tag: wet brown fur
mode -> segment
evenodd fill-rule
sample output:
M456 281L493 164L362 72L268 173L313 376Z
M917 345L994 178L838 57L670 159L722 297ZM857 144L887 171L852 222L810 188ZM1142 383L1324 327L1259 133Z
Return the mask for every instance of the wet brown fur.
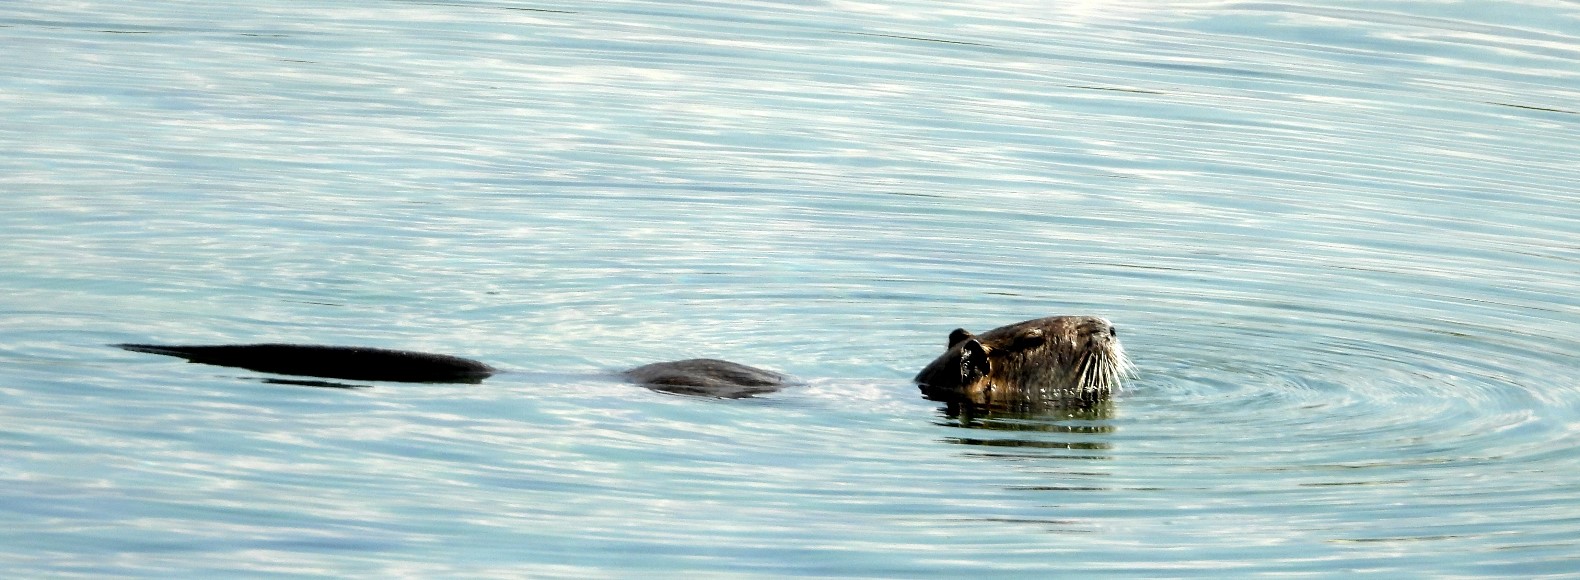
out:
M994 329L977 336L961 328L951 333L947 351L922 370L915 379L926 398L957 405L963 404L992 409L1012 409L1053 406L1087 406L1106 399L1120 386L1120 379L1129 373L1130 366L1112 325L1105 319L1086 316L1057 316L1026 321Z

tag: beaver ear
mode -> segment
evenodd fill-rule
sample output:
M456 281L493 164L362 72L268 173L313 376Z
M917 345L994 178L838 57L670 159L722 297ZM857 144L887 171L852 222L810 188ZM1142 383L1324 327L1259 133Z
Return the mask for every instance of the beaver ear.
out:
M950 348L963 341L975 337L972 333L962 328L958 328L950 333L949 339L946 348Z
M981 343L974 338L969 338L961 345L960 358L960 385L968 385L989 375L991 371L991 364L987 352Z

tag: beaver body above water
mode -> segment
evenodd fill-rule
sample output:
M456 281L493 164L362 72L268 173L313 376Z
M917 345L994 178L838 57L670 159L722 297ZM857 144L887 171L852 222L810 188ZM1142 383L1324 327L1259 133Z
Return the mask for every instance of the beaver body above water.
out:
M1108 397L1130 366L1108 321L1092 317L1052 317L1027 321L975 335L958 328L950 337L948 350L915 377L925 397L955 405L964 404L993 407L1058 399L1091 402ZM188 345L114 344L126 350L178 357L197 363L240 368L274 374L348 380L429 383L478 383L500 371L476 360L446 355L376 348L288 344ZM640 366L621 373L624 378L649 389L677 394L724 398L744 398L773 392L794 382L785 375L737 363L713 359L688 359Z

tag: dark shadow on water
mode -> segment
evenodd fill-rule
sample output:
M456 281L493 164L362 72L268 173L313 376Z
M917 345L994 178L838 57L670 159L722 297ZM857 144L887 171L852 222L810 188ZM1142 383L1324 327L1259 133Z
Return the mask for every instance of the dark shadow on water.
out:
M1525 105L1488 101L1484 101L1485 103L1500 106L1520 109L1567 114L1580 114L1580 111L1562 109L1536 106L1532 105Z
M343 389L350 390L371 388L373 385L348 384L329 381L303 380L274 378L261 379L262 383L271 384L324 388Z
M1044 405L1011 409L981 409L955 404L939 409L940 420L935 423L939 426L977 430L981 436L955 436L942 438L944 442L985 448L978 454L999 457L1047 457L1040 453L1030 455L1013 450L1064 450L1081 452L1106 451L1113 448L1107 437L1116 430L1110 421L1114 416L1115 406L1112 401L1066 405ZM1059 454L1067 459L1108 459L1106 455L1086 453Z

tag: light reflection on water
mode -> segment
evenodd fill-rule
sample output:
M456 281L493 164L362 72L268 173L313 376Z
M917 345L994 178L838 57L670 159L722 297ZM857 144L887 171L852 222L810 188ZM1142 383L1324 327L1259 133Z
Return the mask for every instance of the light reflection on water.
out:
M1525 576L1576 572L1577 365L1578 158L1577 14L1559 5L1070 4L999 3L967 9L909 4L788 5L392 3L376 9L309 4L99 5L14 6L0 21L0 293L0 453L0 567L19 575L297 575L628 576L709 573L764 576L1159 575L1352 573ZM1111 403L1085 412L953 418L907 383L955 326L979 330L1057 313L1111 318L1142 374ZM477 358L511 370L480 385L328 389L127 353L103 345L122 342L319 342L418 349ZM808 383L760 400L710 401L652 393L609 379L609 370L689 356L715 356L792 373Z

